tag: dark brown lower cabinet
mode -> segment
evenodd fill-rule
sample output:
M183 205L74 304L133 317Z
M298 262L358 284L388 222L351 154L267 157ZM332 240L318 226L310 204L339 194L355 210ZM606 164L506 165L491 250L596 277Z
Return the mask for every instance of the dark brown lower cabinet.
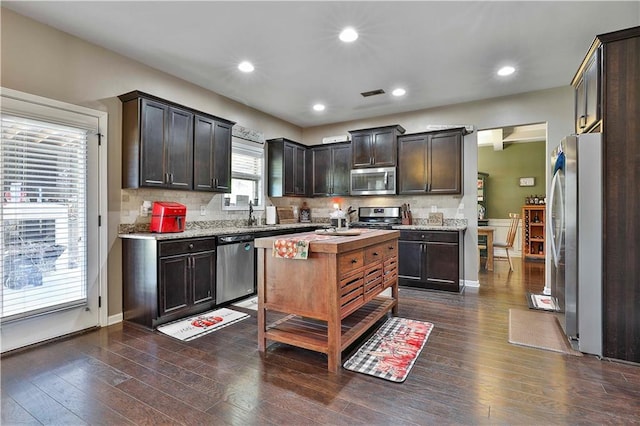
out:
M463 231L401 231L399 242L399 285L429 289L461 292L464 286L461 282L464 276L463 269L463 246L462 241Z
M215 293L216 261L216 239L212 237L159 241L152 239L123 239L123 305L124 319L153 329L161 324L211 309L216 305Z

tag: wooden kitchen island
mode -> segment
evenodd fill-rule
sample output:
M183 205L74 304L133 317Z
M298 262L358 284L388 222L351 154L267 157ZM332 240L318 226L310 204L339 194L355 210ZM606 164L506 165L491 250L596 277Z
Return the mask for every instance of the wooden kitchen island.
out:
M258 347L260 352L266 351L267 339L327 354L329 371L337 372L341 364L341 352L390 311L397 314L398 286L398 245L399 231L373 230L368 229L355 236L322 236L318 240L313 232L290 235L256 239L258 285ZM285 259L273 256L272 250L275 240L309 238L309 255L307 259ZM390 296L380 295L388 287L392 290ZM276 319L269 324L266 318L272 314Z

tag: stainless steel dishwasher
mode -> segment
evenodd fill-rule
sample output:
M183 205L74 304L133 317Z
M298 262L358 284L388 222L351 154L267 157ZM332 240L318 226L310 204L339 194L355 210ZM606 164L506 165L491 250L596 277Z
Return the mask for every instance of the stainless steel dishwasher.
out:
M217 242L216 291L216 303L221 304L254 294L256 293L254 236L250 234L235 234L229 235L219 236Z

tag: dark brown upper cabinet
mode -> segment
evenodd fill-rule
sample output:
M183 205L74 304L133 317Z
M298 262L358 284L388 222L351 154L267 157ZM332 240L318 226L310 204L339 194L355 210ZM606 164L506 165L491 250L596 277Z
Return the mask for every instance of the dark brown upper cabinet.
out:
M311 174L311 196L319 196L349 195L350 187L351 151L351 143L339 143L314 146L309 150Z
M412 194L462 194L462 144L464 132L464 128L450 130L403 135L398 138L398 160L399 194L407 195Z
M268 195L271 197L294 196L308 196L306 180L307 182L307 176L306 157L307 147L296 142L285 138L272 139L267 141L268 157Z
M575 130L577 134L588 132L600 121L601 115L601 98L600 94L601 88L601 74L600 69L601 65L600 58L600 51L596 49L581 69L579 74L573 83L575 91Z
M352 151L352 168L381 167L396 167L397 163L397 137L406 131L401 125L394 125L382 127L350 131Z
M194 133L194 189L200 191L222 192L227 193L231 192L231 123L220 121L207 116L196 115Z
M233 122L208 115L157 97L136 90L118 97L123 102L122 145L122 188L150 187L189 190L200 190L228 192L230 185L230 175L231 129ZM194 135L197 140L196 153L198 160L194 163ZM194 183L194 169L197 174ZM209 119L211 127L207 128Z

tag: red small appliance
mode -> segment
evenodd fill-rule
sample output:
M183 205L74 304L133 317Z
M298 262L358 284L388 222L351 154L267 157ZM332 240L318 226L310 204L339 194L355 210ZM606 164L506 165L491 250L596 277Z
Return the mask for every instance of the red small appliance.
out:
M152 211L152 215L150 227L150 232L161 233L170 233L183 232L185 228L186 206L180 203L163 201L153 202Z

